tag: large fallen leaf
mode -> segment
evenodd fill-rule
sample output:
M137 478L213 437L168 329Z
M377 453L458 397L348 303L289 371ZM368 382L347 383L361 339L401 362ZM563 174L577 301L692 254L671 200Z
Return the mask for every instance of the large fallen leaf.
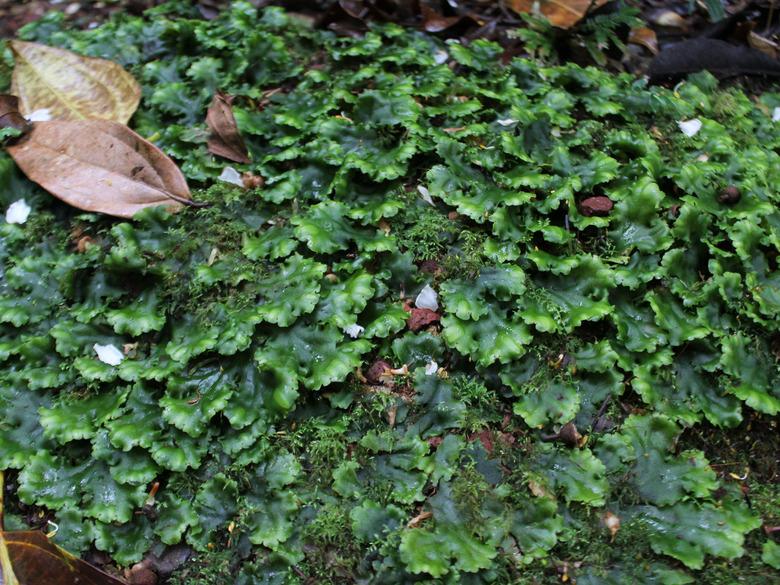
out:
M21 111L24 116L41 109L48 109L53 119L68 120L78 120L88 118L96 118L126 123L134 113L140 101L141 88L134 78L118 64L107 60L81 56L69 51L40 44L13 40L10 44L15 60L11 92L20 98Z
M235 96L230 96L221 92L217 92L208 108L206 122L211 132L207 145L210 152L216 155L236 162L245 164L250 162L245 144L239 132L232 109L232 102Z
M0 532L0 585L125 585L124 582L102 571L74 556L54 544L41 531L16 531L12 532Z
M35 123L31 132L14 145L7 148L16 163L29 178L57 197L76 208L128 218L143 208L162 205L174 210L184 204L192 204L185 178L174 162L159 149L122 124L103 120L92 119L77 121L52 121Z
M570 28L579 22L587 13L605 4L609 0L509 0L508 4L515 11L519 13L535 13L538 5L538 11L549 20L552 25L564 29Z

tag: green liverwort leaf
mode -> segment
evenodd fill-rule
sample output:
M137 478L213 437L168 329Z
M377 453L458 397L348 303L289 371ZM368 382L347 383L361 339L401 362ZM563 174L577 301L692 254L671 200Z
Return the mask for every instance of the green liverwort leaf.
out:
M744 534L760 526L760 519L749 512L741 503L731 501L730 506L719 508L709 504L700 505L682 502L666 508L658 508L651 506L638 507L634 512L638 521L647 527L651 546L656 552L674 557L693 570L702 568L706 553L732 560L743 554Z

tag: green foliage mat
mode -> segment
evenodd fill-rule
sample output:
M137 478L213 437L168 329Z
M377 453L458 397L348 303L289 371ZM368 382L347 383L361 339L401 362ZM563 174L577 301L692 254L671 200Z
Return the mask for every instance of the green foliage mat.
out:
M200 21L186 4L163 5L142 18L122 17L90 31L68 31L55 15L24 28L21 37L119 61L143 83L143 105L130 124L178 160L205 207L171 215L150 209L129 223L71 210L24 179L6 155L0 156L0 204L25 198L34 210L25 225L0 224L0 468L10 470L19 502L49 511L60 527L55 542L79 552L93 544L124 565L139 560L154 543L187 543L204 555L175 578L179 583L532 583L575 576L578 583L689 583L704 568L743 556L745 538L753 539L753 582L772 580L778 547L761 534L761 506L749 507L735 474L717 473L703 451L678 443L685 428L729 428L780 409L778 357L780 133L772 115L780 94L751 99L737 90L720 90L711 75L697 75L670 90L576 65L544 66L519 58L502 65L500 47L480 40L466 46L390 26L377 27L358 40L316 30L277 9L258 10L240 2L213 22ZM265 178L266 186L248 191L215 180L228 163L206 153L205 109L217 88L237 96L234 112L254 162L242 168ZM427 284L439 293L441 322L416 332L408 330L405 307ZM393 384L366 384L357 373L381 358L410 374L392 376ZM615 208L606 216L584 216L578 203L589 196L608 196ZM124 347L125 359L115 368L96 359L94 343ZM574 446L554 437L570 421L587 437ZM701 119L701 131L688 138L676 123ZM721 202L720 192L732 184L742 193L737 202ZM161 482L155 501L146 501L154 481ZM777 501L777 487L764 486L769 501Z

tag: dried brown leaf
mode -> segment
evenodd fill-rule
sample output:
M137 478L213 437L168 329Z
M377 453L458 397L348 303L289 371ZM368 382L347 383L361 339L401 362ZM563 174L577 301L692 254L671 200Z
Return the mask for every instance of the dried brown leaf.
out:
M509 0L508 5L517 13L534 13L537 4L539 12L550 21L553 26L564 29L571 28L584 18L589 10L593 10L605 4L609 0Z
M75 583L82 585L124 585L124 582L75 557L54 544L40 531L16 531L12 532L0 532L0 583L7 585L71 585Z
M676 12L667 9L663 9L653 13L650 17L650 22L662 27L677 28L683 30L687 30L688 24L685 18Z
M409 317L407 320L407 326L412 331L417 331L430 324L440 321L440 316L437 312L427 309L411 308Z
M11 92L20 98L21 113L27 115L39 109L48 109L52 118L60 120L77 120L89 118L96 118L126 123L136 110L140 101L141 88L134 78L118 64L107 60L85 57L69 51L40 44L13 40L10 44L15 60Z
M418 514L407 523L407 528L415 528L419 526L423 521L428 519L433 516L432 512L428 511L423 511Z
M122 124L104 120L91 119L77 122L61 120L35 123L31 132L7 149L18 165L29 178L57 197L76 208L128 218L145 207L164 205L172 211L186 204L192 204L185 178L174 162L155 146Z
M748 43L752 48L756 49L769 56L775 59L777 59L780 54L780 45L766 37L759 35L752 31L748 34Z
M208 149L211 153L235 162L245 164L250 162L247 149L238 129L232 109L233 96L226 95L222 92L217 92L214 96L207 113L206 122L211 132L207 143Z
M630 31L628 39L629 43L640 45L646 48L654 55L658 54L659 48L656 32L647 27L638 27L640 28L635 28Z

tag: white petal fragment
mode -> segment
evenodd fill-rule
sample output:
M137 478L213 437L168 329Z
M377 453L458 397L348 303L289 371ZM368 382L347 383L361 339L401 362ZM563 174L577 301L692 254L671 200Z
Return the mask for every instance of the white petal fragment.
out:
M438 294L428 285L426 285L417 296L415 302L415 307L423 309L429 309L433 311L438 310Z
M241 187L245 187L241 175L234 168L230 167L225 167L222 172L218 179L221 181L233 184Z
M416 188L420 194L421 198L426 202L432 206L436 206L435 205L431 197L428 189L421 185Z
M52 120L51 110L47 108L42 109L38 109L25 116L25 119L30 122L37 122L48 121Z
M365 328L356 324L351 324L344 328L345 333L352 338L356 338L362 334Z
M772 116L772 120L776 122L780 120L780 106L774 108Z
M425 367L425 371L424 369L426 375L431 375L435 374L438 370L438 366L437 362L436 362L432 360L432 361L428 363Z
M448 52L442 49L438 49L440 50L435 51L433 57L434 55L434 62L438 65L445 63L449 58Z
M691 137L695 136L702 128L702 122L698 119L692 119L690 120L677 122L680 129L686 136Z
M31 208L23 198L12 203L7 209L5 217L6 222L10 224L24 224L28 218L31 211Z
M517 120L515 120L511 118L507 118L505 119L499 119L498 118L497 123L502 126L510 126L517 123Z
M102 362L112 366L117 366L124 360L124 356L120 350L112 344L102 345L96 343L92 346L98 356L98 359Z

